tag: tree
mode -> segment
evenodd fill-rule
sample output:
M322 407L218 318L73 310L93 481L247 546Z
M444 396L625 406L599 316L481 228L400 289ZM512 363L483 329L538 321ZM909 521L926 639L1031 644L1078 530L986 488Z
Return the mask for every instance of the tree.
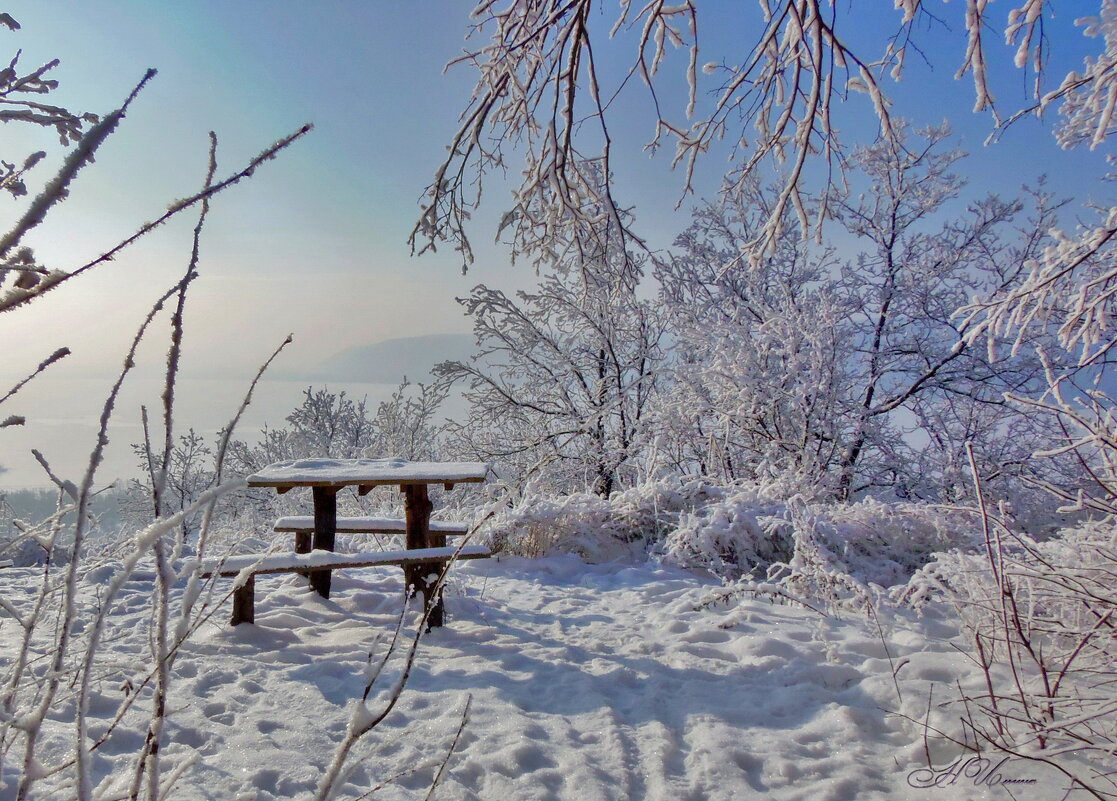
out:
M1074 492L1042 481L1041 485L1067 501L1068 509L1096 511L1109 515L1117 513L1117 438L1114 427L1117 406L1108 377L1113 361L1113 349L1117 341L1113 289L1117 284L1117 255L1112 240L1117 231L1117 209L1095 210L1096 224L1082 223L1073 234L1057 230L1028 266L1020 284L969 303L963 310L969 340L994 351L1000 343L1001 352L1017 353L1034 347L1044 366L1046 382L1043 392L1011 392L1006 399L1024 412L1050 417L1062 433L1062 443L1039 451L1038 456L1065 456L1075 460L1086 482ZM1051 337L1035 347L1035 332L1051 332Z
M1045 197L1038 198L1036 216L1026 222L1023 233L1006 230L1024 210L1023 203L990 196L971 203L965 216L938 226L934 219L961 190L965 182L952 169L965 154L941 148L949 133L944 127L929 129L912 138L898 121L894 138L857 151L853 160L870 184L869 191L857 196L831 191L826 199L830 216L868 247L842 267L840 286L849 299L851 323L856 333L851 346L861 380L848 411L854 426L840 465L838 496L847 499L855 488L854 476L874 420L902 409L973 403L1004 406L1004 392L1037 390L1041 374L1036 360L1024 356L996 361L987 357L984 349L968 347L966 326L955 319L955 310L973 296L998 292L1014 285L1045 243L1044 231L1053 223L1054 211Z
M782 184L768 217L748 245L755 258L777 246L791 210L805 236L825 209L809 213L805 185L811 173L821 173L826 186L845 169L846 150L837 128L848 101L857 112L875 115L882 141L899 144L887 92L903 77L908 54L928 57L920 45L920 23L938 19L922 0L898 0L891 22L877 5L824 3L819 0L762 0L750 14L745 3L713 10L694 2L634 4L625 0L612 17L594 0L478 0L472 15L471 37L481 40L452 63L474 67L478 78L444 160L437 169L410 239L419 252L445 241L455 245L467 266L473 258L467 226L489 172L507 170L514 150L522 154L523 176L500 226L511 230L514 251L543 259L556 226L579 232L590 248L607 218L636 246L641 238L625 223L610 175L616 147L625 142L612 131L618 109L649 108L649 151L675 144L672 165L683 165L683 194L691 191L696 162L723 140L735 144L725 180L730 191L770 162L782 169ZM965 56L956 76L972 75L977 110L991 114L997 133L1021 117L1061 105L1060 143L1099 145L1113 131L1113 105L1107 101L1117 85L1117 3L1100 1L1098 16L1082 20L1085 40L1103 38L1104 53L1084 58L1082 69L1052 83L1046 73L1049 43L1044 26L1054 24L1051 0L1026 0L998 27L986 2L967 2L964 13ZM1014 52L1012 68L1034 72L1030 104L1008 113L999 108L990 89L990 71L997 67L988 32L999 27ZM733 25L751 32L741 38L750 45L699 67L699 22L733 13ZM594 158L604 164L610 180L602 183L582 167ZM811 159L823 159L825 170L807 169ZM649 97L623 101L642 87ZM846 33L857 33L856 47Z
M214 486L214 452L205 442L204 438L191 428L186 434L180 435L169 456L165 474L161 477L160 457L150 441L132 445L143 479L134 478L129 482L127 493L121 502L122 511L131 525L140 528L151 520L194 508L199 497ZM179 538L181 542L190 542L198 532L202 518L201 511L182 516Z
M556 492L586 487L606 498L617 488L633 483L635 459L646 441L645 423L657 383L662 322L653 305L637 296L637 284L616 236L611 247L594 260L557 266L542 277L536 290L511 296L480 284L460 302L472 318L479 351L470 363L445 362L435 372L447 385L462 383L470 408L467 420L450 428L465 453L503 465L511 475L534 476Z
M440 427L433 421L446 397L441 387L424 385L412 386L406 379L388 400L380 403L374 415L370 416L366 399L354 400L344 392L334 393L327 388L317 389L309 386L303 393L303 401L286 417L287 427L265 428L261 442L255 444L239 441L231 442L231 459L239 472L251 473L277 461L320 457L343 459L360 458L371 455L427 460L436 458L440 448Z
M411 460L436 460L443 455L443 427L436 419L447 394L440 385L413 385L405 380L387 401L379 403L374 414L370 414L366 399L354 400L343 391L335 393L326 388L306 387L300 404L286 417L284 426L265 428L259 441L232 440L227 450L230 472L241 475L251 474L275 462L312 458L346 459L372 457L400 457ZM268 491L246 490L237 495L225 510L224 524L235 520L241 528L253 525L270 526L277 515L300 514L298 499ZM342 513L353 515L368 514L370 503L389 508L401 502L394 496L375 494L361 499L347 493L339 496ZM197 472L200 467L184 468L183 473Z
M681 252L656 270L673 340L671 382L664 392L658 423L662 431L658 446L671 454L675 469L712 476L722 480L786 481L809 494L811 488L822 490L844 440L839 399L847 396L851 380L844 355L849 329L841 296L832 291L828 275L837 267L830 252L811 253L802 241L789 236L766 258L741 267L742 248L770 210L771 195L752 180L738 188L726 204L708 204L696 211L691 225L675 242Z
M913 466L934 462L914 456L909 435L922 426L928 449L942 451L944 471L957 462L966 436L973 439L975 421L983 421L990 474L1022 471L1025 451L1001 446L988 432L1024 424L1003 400L1005 391L1035 391L1043 381L1039 362L1027 354L993 361L983 348L972 348L953 311L972 296L1016 285L1027 263L1041 251L1053 210L1048 198L1038 195L1035 216L1023 221L1020 232L1009 227L1023 216L1023 204L990 197L973 203L963 217L941 221L964 182L951 170L963 154L942 148L948 132L935 128L912 137L897 123L902 149L883 142L853 154L863 191L854 197L834 193L824 199L831 218L861 249L841 259L832 249L810 250L800 237L786 237L773 253L754 263L743 258L749 242L770 213L774 196L752 181L723 204L706 206L676 244L684 251L658 271L679 349L672 408L692 416L694 430L679 429L695 453L717 445L718 458L701 460L701 470L731 478L791 479L796 485L821 488L844 500L865 490L891 488L925 497L952 497L941 475L920 474ZM1040 430L1032 425L1030 445L1037 444Z

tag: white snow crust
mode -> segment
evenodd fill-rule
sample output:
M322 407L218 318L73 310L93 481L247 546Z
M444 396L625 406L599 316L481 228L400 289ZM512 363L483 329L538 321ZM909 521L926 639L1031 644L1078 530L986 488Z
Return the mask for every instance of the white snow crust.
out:
M485 479L490 466L479 462L413 462L398 458L356 459L337 459L318 458L286 461L273 464L246 478L250 486L271 486L279 484L312 484L342 486L376 483L414 483L479 482Z
M446 597L447 625L425 637L408 684L395 710L355 748L339 798L354 798L385 782L370 798L382 801L422 798L458 729L467 696L472 695L472 714L434 798L444 801L701 801L958 801L1010 798L1004 790L960 779L949 787L910 788L907 778L924 764L922 733L907 717L921 719L933 684L936 702L969 668L952 623L933 609L921 618L893 615L883 619L884 640L863 616L826 617L806 609L746 597L704 606L719 585L680 569L641 563L586 564L572 555L533 560L506 557L457 565ZM368 671L368 655L382 653L403 603L402 570L371 567L335 573L331 600L319 598L300 575L278 575L258 580L256 624L228 627L227 604L184 646L172 671L164 756L169 771L194 758L172 798L271 801L308 798L354 717ZM126 691L124 680L144 674L150 654L147 630L155 572L139 569L115 599L112 614L120 634L107 642L116 671L104 674L90 701L91 737L105 731ZM147 713L135 707L91 760L102 791L127 780L145 731ZM1038 766L1013 763L1002 771L1017 778L1035 777L1041 784L1013 789L1019 798L1061 799L1058 781ZM31 592L33 569L15 568L0 572L0 591L15 602ZM74 722L65 708L45 723L62 756ZM379 710L402 668L391 660L366 705ZM14 620L0 617L0 661L10 659L20 630ZM84 585L85 603L95 604L102 587L93 575ZM949 762L958 755L938 750L935 762ZM894 670L904 695L898 700Z

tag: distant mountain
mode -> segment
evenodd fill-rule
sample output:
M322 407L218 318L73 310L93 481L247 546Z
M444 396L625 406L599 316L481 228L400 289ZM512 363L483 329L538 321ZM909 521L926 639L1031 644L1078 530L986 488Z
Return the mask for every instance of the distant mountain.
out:
M307 369L289 372L286 377L294 379L340 381L351 383L400 383L405 376L413 382L427 382L430 378L429 371L437 363L448 360L467 361L473 351L474 340L471 334L436 334L422 336L390 339L370 345L349 348Z

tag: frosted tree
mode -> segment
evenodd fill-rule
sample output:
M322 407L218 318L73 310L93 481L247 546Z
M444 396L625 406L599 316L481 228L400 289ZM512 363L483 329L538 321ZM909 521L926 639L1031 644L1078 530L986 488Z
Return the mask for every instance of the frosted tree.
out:
M273 462L310 457L357 458L368 456L398 456L408 459L422 460L435 458L440 448L440 425L435 419L445 398L444 389L431 385L413 385L405 380L386 401L379 403L374 413L370 413L366 399L354 400L343 391L335 393L326 388L308 387L303 393L303 400L286 418L287 426L266 428L259 443L234 441L230 447L231 461L239 472L254 472Z
M989 445L986 475L1023 470L1026 453L1019 443L1035 446L1041 427L1032 426L1014 449L1005 449L993 434L1023 423L1005 404L1004 392L1035 390L1043 383L1040 364L1027 354L991 362L984 348L971 348L953 311L975 293L987 293L1018 285L1026 263L1042 250L1052 211L1049 199L1039 193L1031 218L1025 216L1022 202L988 198L972 203L964 216L943 220L964 182L951 170L962 154L944 149L945 130L935 129L914 136L896 121L901 149L885 142L851 154L860 172L850 174L859 194L825 197L836 230L843 229L861 252L841 259L828 249L810 249L801 237L785 237L769 255L757 260L746 259L747 244L770 214L774 195L754 182L743 184L723 203L705 207L677 243L683 253L658 270L678 346L668 418L676 442L685 443L703 471L730 478L785 479L800 487L826 488L841 499L874 488L890 488L936 498L953 497L942 485L960 486L957 476L945 479L949 466L958 467L964 441L972 436ZM905 435L914 420L926 426L927 449L938 452L936 458L916 459ZM912 468L937 462L942 467L930 476Z
M154 518L179 512L195 506L197 500L214 482L214 451L193 428L178 437L170 452L165 477L161 479L160 456L149 439L142 444L133 445L142 479L136 477L130 481L125 495L121 502L122 511L131 525L141 527ZM182 518L180 537L181 541L189 541L197 533L202 517L200 511ZM154 489L160 487L157 511Z
M657 410L659 456L684 472L695 472L725 481L746 480L785 481L805 492L823 487L843 441L840 399L848 396L853 377L846 374L845 350L851 334L841 298L825 285L828 274L835 266L830 252L810 253L801 240L788 236L765 258L741 265L742 248L769 213L772 196L752 180L741 185L724 204L708 204L697 211L690 227L675 241L681 253L656 269L673 339L671 379Z
M439 458L443 448L444 423L437 418L447 397L447 388L441 383L413 385L405 379L388 401L379 404L373 422L376 433L375 444L365 451L368 456L397 456L410 460L431 460Z
M966 324L956 321L954 311L971 297L999 292L1018 284L1026 264L1041 251L1054 216L1049 199L1040 194L1033 218L1021 220L1020 232L1009 227L1023 215L1024 203L990 196L970 203L966 215L940 224L936 219L958 195L965 183L953 170L963 153L942 147L949 134L945 128L927 129L914 137L897 121L895 138L854 152L853 161L869 186L859 195L831 192L826 201L830 214L863 248L856 259L843 264L838 287L848 298L855 335L851 353L860 379L848 413L854 425L840 464L839 497L848 497L857 486L854 479L863 450L872 438L873 422L904 407L910 411L945 404L983 403L1003 407L1005 391L1037 391L1041 376L1038 364L1025 353L1014 359L990 360L984 349L968 347Z
M310 458L328 458L400 457L412 460L431 460L441 458L443 426L438 416L445 398L445 389L437 384L414 385L405 380L386 401L380 402L372 412L365 398L358 400L326 388L306 387L300 404L285 417L285 425L265 427L258 441L232 440L227 451L230 472L244 475L256 472L273 462ZM298 499L268 491L246 490L239 493L222 511L221 523L234 522L241 528L252 525L270 526L277 515L302 514ZM373 511L398 513L402 498L382 493L373 493L363 499L347 492L338 496L342 514L358 515Z
M805 235L824 217L825 207L810 211L806 196L808 175L821 174L826 185L844 170L848 153L837 129L844 113L869 114L877 118L881 140L898 145L887 94L902 80L908 55L920 51L920 22L957 12L966 50L955 77L972 76L975 110L991 114L995 133L1025 114L1041 114L1056 105L1063 116L1057 132L1062 144L1101 144L1111 131L1117 78L1117 3L1101 0L1098 16L1081 19L1083 68L1053 80L1046 73L1049 43L1045 30L1055 13L1051 0L1023 0L1002 19L993 19L994 5L979 0L934 8L921 0L896 0L895 11L863 2L842 5L812 0L763 0L710 10L690 0L678 3L621 1L613 13L602 0L479 0L472 13L471 45L453 64L471 67L478 77L444 161L438 166L410 241L419 252L446 241L459 250L466 266L473 260L467 228L489 172L523 172L501 223L517 252L545 260L556 229L577 230L576 245L595 237L607 219L637 245L640 236L625 224L615 187L583 169L589 158L601 161L610 176L616 148L628 144L612 133L616 115L647 108L647 150L672 149L671 163L683 169L681 193L690 192L696 162L711 150L731 153L726 176L730 190L770 162L780 167L783 182L768 217L749 243L752 253L764 253L779 242L790 209L798 220L798 235ZM706 63L699 50L700 24L718 12L744 31L739 52L714 54ZM1032 101L1023 108L1003 110L990 91L990 74L1002 67L1030 72ZM863 24L866 13L879 18L876 40ZM998 30L1006 46L1003 58L991 45ZM823 159L828 169L807 170L810 160ZM1104 52L1088 56L1098 41Z
M635 457L646 442L646 420L657 383L662 322L653 304L638 297L639 260L622 251L619 235L611 237L603 251L586 261L558 265L541 277L537 288L512 295L481 285L460 301L473 320L478 352L471 362L445 362L434 370L446 384L460 384L471 408L465 422L450 429L460 448L473 457L494 461L512 475L536 478L551 490L566 491L588 488L603 497L633 482Z

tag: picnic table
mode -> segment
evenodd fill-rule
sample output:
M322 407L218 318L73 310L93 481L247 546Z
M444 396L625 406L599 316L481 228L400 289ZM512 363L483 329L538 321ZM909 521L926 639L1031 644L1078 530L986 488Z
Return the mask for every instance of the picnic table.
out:
M339 554L337 558L302 558L302 562L286 560L283 566L261 564L260 573L305 568L313 587L324 599L330 595L331 569L362 564L398 564L403 566L407 585L422 593L428 609L428 626L442 626L443 606L440 592L430 587L428 578L439 573L449 554L445 544L447 527L431 525L432 504L428 491L429 485L440 485L450 491L456 484L483 482L488 474L488 464L472 462L415 462L397 458L375 459L307 459L275 463L246 478L250 487L271 487L281 494L297 488L310 487L313 500L313 538L296 536L296 554L306 554L312 550L333 552L338 524L336 496L340 489L354 486L362 497L378 486L398 485L405 498L405 519L402 526L406 537L405 550L392 558L371 556L364 560L349 558ZM476 558L488 555L488 551L480 546L467 546L468 552L459 548L459 555ZM251 619L251 607L247 618L234 607L234 622ZM248 604L252 603L250 589L247 594ZM222 575L231 574L230 568L222 571Z

